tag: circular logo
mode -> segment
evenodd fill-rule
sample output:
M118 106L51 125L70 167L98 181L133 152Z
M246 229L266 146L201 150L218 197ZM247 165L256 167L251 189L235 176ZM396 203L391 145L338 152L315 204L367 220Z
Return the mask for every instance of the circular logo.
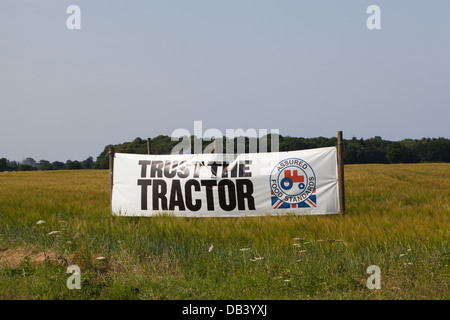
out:
M289 158L279 162L272 170L270 178L270 184L273 194L282 201L293 204L302 202L309 198L315 189L316 187L316 179L315 174L312 168L308 163L301 159L295 158Z

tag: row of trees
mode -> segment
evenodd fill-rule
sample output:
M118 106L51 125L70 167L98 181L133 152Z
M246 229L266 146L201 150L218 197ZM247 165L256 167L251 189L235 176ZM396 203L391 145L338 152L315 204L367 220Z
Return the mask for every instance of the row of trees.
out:
M58 161L50 162L46 160L35 161L33 158L27 158L21 162L14 161L10 161L5 158L0 158L0 171L25 171L48 170L61 170L84 169L91 169L94 164L93 157L90 157L83 161L77 161L67 160L66 163Z
M394 142L383 140L379 137L375 137L366 140L353 138L345 141L344 162L349 164L356 163L411 163L434 162L450 162L450 140L443 138L423 138L419 140L407 139L398 142Z
M407 139L395 142L384 140L378 136L367 139L353 137L344 141L344 163L348 164L367 163L408 163L431 162L450 162L450 140L443 138L423 138L419 140ZM36 161L32 158L28 158L19 163L15 161L10 161L4 158L0 158L0 171L80 169L107 169L109 164L108 159L109 147L115 146L115 152L141 154L147 154L147 140L137 138L133 141L115 145L107 145L95 161L90 157L83 161L74 161L68 160L64 163L57 161L51 163L45 160ZM301 138L285 136L279 136L279 151L289 151L325 147L336 146L337 138L318 137L314 138ZM161 135L150 139L151 154L170 154L172 150L181 141L172 141L170 136ZM255 138L244 138L245 150L248 153ZM267 151L271 151L271 137L270 134L267 138ZM203 149L211 145L211 141L202 140ZM227 139L223 138L223 152L227 151ZM194 146L197 137L186 137L191 140L191 145ZM233 139L234 150L237 150L238 139Z
M407 139L396 142L385 140L378 136L367 139L353 137L352 139L344 139L344 163L348 164L383 163L409 163L432 162L450 162L450 140L443 138L423 138L419 140ZM327 138L323 137L307 138L301 138L285 136L279 136L279 151L290 151L333 146L337 145L337 137ZM170 136L159 136L150 140L152 154L170 154L173 148L180 141L171 141ZM147 141L141 138L137 138L131 142L115 145L116 152L126 153L147 154ZM108 151L113 145L108 145L98 157L93 167L97 169L104 169L108 168ZM248 153L252 139L245 138L245 149ZM267 146L270 152L271 140L270 134L267 138ZM226 140L224 137L223 142L223 152L226 152ZM210 144L210 141L203 141L203 148ZM192 146L194 145L196 137L190 137ZM234 139L234 150L238 150L236 146L238 139Z

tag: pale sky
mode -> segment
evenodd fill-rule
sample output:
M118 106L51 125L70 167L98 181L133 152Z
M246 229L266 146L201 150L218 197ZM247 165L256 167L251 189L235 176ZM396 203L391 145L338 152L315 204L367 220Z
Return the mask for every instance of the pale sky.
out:
M450 1L446 0L370 0L315 1L287 0L176 0L133 1L94 0L44 1L0 0L0 157L20 161L27 157L52 161L83 160L90 156L97 157L106 145L172 133L176 128L184 128L193 133L194 120L203 120L203 129L216 128L225 133L226 129L278 129L280 134L300 137L335 136L338 130L343 130L344 138L380 136L386 140L418 139L425 137L450 137ZM81 30L69 30L66 25L68 5L77 4L81 10ZM381 30L369 30L366 25L368 6L374 4L381 8Z

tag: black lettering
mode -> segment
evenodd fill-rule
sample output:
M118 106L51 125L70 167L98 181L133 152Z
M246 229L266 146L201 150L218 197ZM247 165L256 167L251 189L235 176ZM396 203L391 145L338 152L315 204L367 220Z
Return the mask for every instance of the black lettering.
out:
M228 169L229 163L225 163L225 161L222 166L222 178L228 178Z
M193 186L195 191L200 191L201 189L200 183L197 180L191 179L187 181L186 180L185 189L185 193L186 207L191 211L197 211L201 209L201 201L198 199L195 200L195 205L192 201L192 188Z
M211 166L211 178L216 178L217 176L217 169L219 165L220 167L221 163L219 162L220 163L216 162L212 162L207 164L210 166Z
M204 166L204 162L195 162L194 165L195 165L194 174L194 178L198 178L200 173L200 170L201 166Z
M207 210L209 211L213 211L214 209L214 204L213 191L213 186L215 186L217 185L217 181L213 180L201 180L201 185L206 187L206 192L207 206Z
M151 166L151 168L150 177L155 178L156 176L160 178L164 177L163 176L164 161L154 160L153 160Z
M218 185L218 187L219 203L221 208L226 211L231 211L235 209L236 205L236 194L235 187L234 183L230 180L224 179L226 180L221 180ZM227 205L227 200L225 187L227 187L228 193L228 198L229 202Z
M166 211L168 210L167 205L167 199L165 195L166 195L167 191L167 185L165 181L163 180L159 180L155 179L154 181L153 179L153 185L152 196L153 200L152 207L153 205L153 210L160 210L159 207L159 200L161 200L161 210L165 210Z
M141 168L141 177L144 178L146 177L147 171L147 166L150 165L151 161L147 160L139 160L139 165L143 166Z
M169 210L173 211L175 206L177 206L178 207L180 211L185 211L185 207L184 203L183 194L182 195L180 180L172 180L171 195L170 194L169 206Z
M236 161L232 163L231 164L231 171L229 167L227 169L231 174L231 176L232 178L237 177L238 166L238 162Z
M251 172L247 171L248 169L249 171L249 166L246 166L250 164L251 164L251 160L245 160L244 163L239 163L239 177L251 177Z
M150 186L152 182L152 180L150 180L138 179L138 183L137 184L141 186L141 210L147 210L147 197L148 191L147 193L148 186Z
M165 162L164 171L164 176L167 178L171 178L175 177L178 165L178 161L174 161L171 167L171 162L170 160L166 160Z
M248 210L255 210L255 201L252 195L253 193L253 184L251 180L247 179L237 179L236 182L237 194L238 206L238 210L246 210L245 205L245 199L247 199L247 202Z
M177 174L179 178L184 178L188 177L190 172L188 167L184 161L183 161L178 165L180 165L179 168L178 174Z

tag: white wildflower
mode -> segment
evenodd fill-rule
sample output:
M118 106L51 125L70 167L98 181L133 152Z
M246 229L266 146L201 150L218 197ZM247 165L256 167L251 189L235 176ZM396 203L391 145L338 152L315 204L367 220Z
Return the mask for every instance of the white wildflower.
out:
M262 260L265 258L263 257L255 257L254 259L250 259L251 261L255 261Z
M211 252L213 250L214 246L215 245L211 245L208 250L208 252Z

